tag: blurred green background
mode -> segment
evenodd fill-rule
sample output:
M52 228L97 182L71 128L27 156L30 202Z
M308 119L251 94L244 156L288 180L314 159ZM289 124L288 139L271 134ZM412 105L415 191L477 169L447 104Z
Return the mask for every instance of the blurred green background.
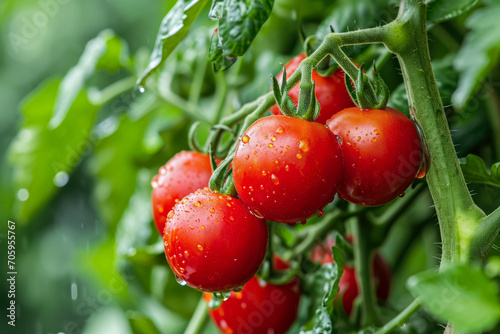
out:
M302 50L298 26L312 35L333 6L343 7L330 21L338 31L377 25L380 20L389 21L397 14L397 7L382 1L322 1L278 0L270 18L246 55L225 73L214 74L206 56L209 39L217 23L207 20L207 8L195 22L187 38L171 56L144 95L131 87L146 65L161 21L176 1L88 0L4 0L0 5L1 42L0 47L0 229L3 253L8 218L16 222L17 306L16 328L8 327L4 318L0 323L0 333L182 333L200 297L200 292L178 285L166 264L161 242L152 223L150 204L150 180L160 166L177 152L187 148L187 130L194 120L213 122L217 117L216 103L223 95L226 100L222 113L226 114L270 90L269 73L279 73L280 65ZM394 286L389 308L396 310L405 306L411 298L403 285L410 274L438 265L439 235L430 198L424 193L398 221L382 251L395 271ZM481 155L488 163L498 161L500 147L488 107L491 95L477 94L463 114L447 108L460 158L471 152ZM459 77L451 66L448 46L442 42L453 35L457 43L462 42L465 30L463 15L450 23L437 25L431 31L431 53L438 61L436 75L447 107ZM89 68L83 53L90 54L104 41L108 51L84 80L63 122L52 129L50 123L61 79L78 63L80 70ZM407 109L396 59L388 57L380 70L393 92L392 105ZM488 212L500 204L499 188L471 184L477 202ZM2 305L8 305L6 280L1 279ZM420 319L419 327L429 332L435 321ZM192 97L193 83L200 83L198 96ZM488 81L497 89L497 70ZM205 332L216 333L212 324ZM352 52L359 55L365 48L360 48ZM371 58L380 54L373 48ZM491 58L492 67L498 60Z

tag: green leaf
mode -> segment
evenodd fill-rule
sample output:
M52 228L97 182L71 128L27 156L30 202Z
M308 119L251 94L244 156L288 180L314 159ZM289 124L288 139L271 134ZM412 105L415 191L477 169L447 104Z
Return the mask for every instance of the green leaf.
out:
M431 22L436 23L450 20L468 11L478 3L478 0L455 0L451 1L447 0L437 0L429 4L427 14L427 20Z
M274 0L225 0L222 10L222 16L219 21L218 28L212 38L209 54L209 59L213 62L215 71L225 70L235 63L238 56L243 56L260 30L271 14L274 3Z
M313 317L306 325L302 327L300 333L306 334L313 333L332 333L334 326L334 301L339 289L338 285L343 272L344 252L343 248L346 242L340 234L337 234L335 238L335 246L332 247L333 256L335 261L324 265L315 273L312 285L313 289L312 293L313 305L316 309Z
M103 138L96 143L94 153L90 162L91 169L97 179L94 194L99 211L105 220L111 227L111 232L115 229L129 203L130 199L136 188L136 181L139 170L138 161L145 159L144 137L148 126L151 113L147 113L137 120L132 119L127 115L123 115L119 121L116 131ZM147 93L141 95L132 105L129 114L134 115L136 110L152 110L156 103L156 98Z
M134 311L128 311L127 314L129 323L134 334L160 334L160 333L152 320L145 315L141 313Z
M489 185L497 187L500 187L500 162L495 163L490 170L488 170L482 158L473 154L469 154L465 159L461 159L461 165L462 171L467 182L480 183Z
M493 0L484 0L486 7L477 10L469 16L466 22L466 26L471 30L466 36L461 48L455 60L454 65L457 71L461 73L458 88L453 95L453 103L459 108L464 108L470 97L474 93L485 78L489 75L500 59L500 34L496 33L500 30L500 2Z
M22 106L23 122L19 131L9 148L9 160L14 169L13 179L14 189L19 193L14 209L16 216L22 221L30 220L55 193L58 188L66 184L70 173L79 162L82 156L87 150L92 128L99 107L90 103L85 92L81 91L76 95L68 109L66 116L58 127L50 129L49 124L60 86L60 80L54 79L43 84L24 99Z
M419 297L425 309L444 322L451 322L459 333L482 332L493 328L500 319L500 306L496 284L492 281L479 269L460 264L446 268L440 272L433 270L423 272L409 278L408 283L408 288L414 297Z
M95 38L88 42L82 55L79 60L78 64L69 70L62 81L57 96L52 117L48 126L52 129L60 125L68 113L71 106L78 95L84 88L88 79L93 75L96 70L103 69L110 71L116 71L122 67L129 66L130 62L127 46L110 30L104 30Z
M174 7L169 11L162 21L156 40L154 48L146 68L137 81L137 85L143 86L146 80L168 57L172 53L176 47L186 36L191 25L198 16L208 0L178 0Z

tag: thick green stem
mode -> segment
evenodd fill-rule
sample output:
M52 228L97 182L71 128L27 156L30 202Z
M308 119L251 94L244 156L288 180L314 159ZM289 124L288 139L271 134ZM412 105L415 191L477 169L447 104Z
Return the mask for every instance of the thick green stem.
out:
M417 298L400 313L385 325L373 334L385 334L390 333L398 327L399 327L406 323L409 318L421 307L420 301Z
M442 243L442 266L459 260L466 261L471 257L469 246L472 235L484 214L474 203L467 188L454 147L431 64L426 29L426 6L418 0L404 0L400 9L400 13L397 19L384 27L387 31L386 36L386 46L398 56L402 71L412 115L421 128L428 147L431 158L431 167L427 174L427 182L434 201L440 224Z
M353 242L354 258L356 277L359 288L359 296L361 299L361 323L363 327L370 325L378 326L382 324L381 317L376 301L374 287L372 283L372 265L372 250L370 246L370 231L368 227L371 224L362 216L353 221L353 228L354 240Z
M184 333L185 334L199 334L203 332L208 321L208 317L207 306L206 302L201 298L189 323Z

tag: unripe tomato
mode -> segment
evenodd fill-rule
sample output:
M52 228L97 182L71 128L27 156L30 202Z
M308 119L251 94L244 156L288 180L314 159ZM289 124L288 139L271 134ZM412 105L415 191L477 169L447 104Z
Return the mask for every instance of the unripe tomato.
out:
M341 146L344 160L344 170L343 181L338 190L339 197L343 198L351 202L365 206L375 206L385 204L404 192L406 188L410 185L418 173L422 157L422 150L418 134L411 120L397 110L389 107L382 109L360 109L356 107L342 110L326 122L333 133L343 138Z
M289 282L283 285L274 285L263 281L254 276L243 288L241 292L231 292L230 297L215 309L209 309L209 315L213 321L224 334L265 333L284 334L296 319L297 315L300 297L300 287L298 278L295 278ZM211 295L204 293L204 299L208 302L212 299Z
M172 210L168 213L164 236L164 247L167 260L175 275L189 286L202 291L210 292L227 291L240 287L254 276L263 260L266 252L268 237L267 222L254 216L242 201L233 197L216 193L204 188L190 194L177 203Z
M333 200L342 175L342 160L340 148L336 137L325 125L296 118L281 115L266 117L258 120L250 126L240 140L233 162L233 176L236 189L239 196L257 216L261 216L269 220L280 222L293 223L309 218Z
M178 153L159 169L159 174L154 176L152 182L153 191L152 192L152 205L154 220L157 228L162 236L164 229L168 213L177 202L185 196L199 189L207 186L212 173L209 156L206 154L195 152L183 151Z
M391 272L388 265L379 253L375 253L372 262L372 278L375 288L376 296L379 301L386 301L389 296L391 281ZM359 296L359 290L357 281L355 268L351 266L345 265L343 267L343 274L339 282L339 291L337 295L342 296L342 305L345 312L349 317L352 311L354 300ZM333 256L330 248L335 245L333 238L328 237L325 241L324 244L315 246L311 254L311 260L322 264L333 263L334 261ZM353 239L348 236L347 240Z
M323 77L313 70L312 75L312 81L315 82L315 93L320 106L320 114L316 120L319 123L325 124L328 119L336 113L346 108L353 107L355 106L345 86L344 75L343 70L339 67L333 74L327 77ZM291 59L286 65L287 79L294 73L302 60L306 58L306 54L303 53ZM297 105L299 97L299 82L289 90L289 95L293 102ZM271 108L271 113L275 115L280 115L281 112L277 104ZM278 81L281 85L282 77L282 71L277 76Z

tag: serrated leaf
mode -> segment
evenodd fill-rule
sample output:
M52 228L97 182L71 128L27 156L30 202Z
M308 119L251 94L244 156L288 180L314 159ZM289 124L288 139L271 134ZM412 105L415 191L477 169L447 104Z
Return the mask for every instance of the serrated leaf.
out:
M453 95L452 102L459 108L464 108L470 97L497 64L500 58L500 34L497 33L500 29L500 2L492 0L485 0L486 7L477 10L469 16L466 22L466 26L471 30L466 36L461 48L454 62L455 69L461 73L458 88Z
M274 0L225 0L222 10L222 16L218 24L218 28L212 38L209 54L209 58L213 63L215 70L224 70L230 67L236 61L239 56L243 56L260 30L271 14L274 3Z
M115 71L119 69L123 66L128 66L130 63L127 46L110 30L104 30L95 38L88 42L82 55L79 60L78 64L69 70L62 81L57 96L52 117L49 124L52 129L60 125L66 116L71 106L78 95L84 88L87 80L99 69L105 69L109 71Z
M460 264L446 268L440 272L433 270L425 271L409 278L407 286L414 297L418 297L425 309L444 322L451 322L456 330L461 333L482 332L493 328L500 319L500 304L498 300L498 292L495 283L491 280L479 269Z
M9 161L14 168L13 181L15 189L18 193L18 198L14 208L15 215L22 221L30 220L55 193L59 186L63 186L67 181L68 175L76 166L87 149L91 129L99 107L90 103L85 92L81 92L73 99L66 116L58 127L49 130L48 125L53 111L61 81L54 79L43 84L24 99L22 106L23 122L19 131L9 147Z
M456 0L452 1L446 0L436 0L429 4L427 12L427 20L434 23L437 23L450 20L468 11L478 3L478 0Z
M469 154L465 159L461 159L461 165L462 171L467 182L480 183L489 185L497 187L500 187L500 162L496 163L488 170L482 158L473 154Z
M313 304L316 308L313 318L307 324L301 328L300 334L325 333L332 333L334 322L333 314L334 306L334 300L339 290L338 284L343 273L344 252L343 248L346 242L339 233L335 238L335 246L332 247L334 262L323 265L315 274L313 285L314 291L312 292Z
M178 0L174 6L167 14L162 21L160 27L156 40L155 45L147 66L137 81L137 85L141 86L145 84L146 79L163 63L174 50L179 43L185 38L191 25L198 16L208 0Z

